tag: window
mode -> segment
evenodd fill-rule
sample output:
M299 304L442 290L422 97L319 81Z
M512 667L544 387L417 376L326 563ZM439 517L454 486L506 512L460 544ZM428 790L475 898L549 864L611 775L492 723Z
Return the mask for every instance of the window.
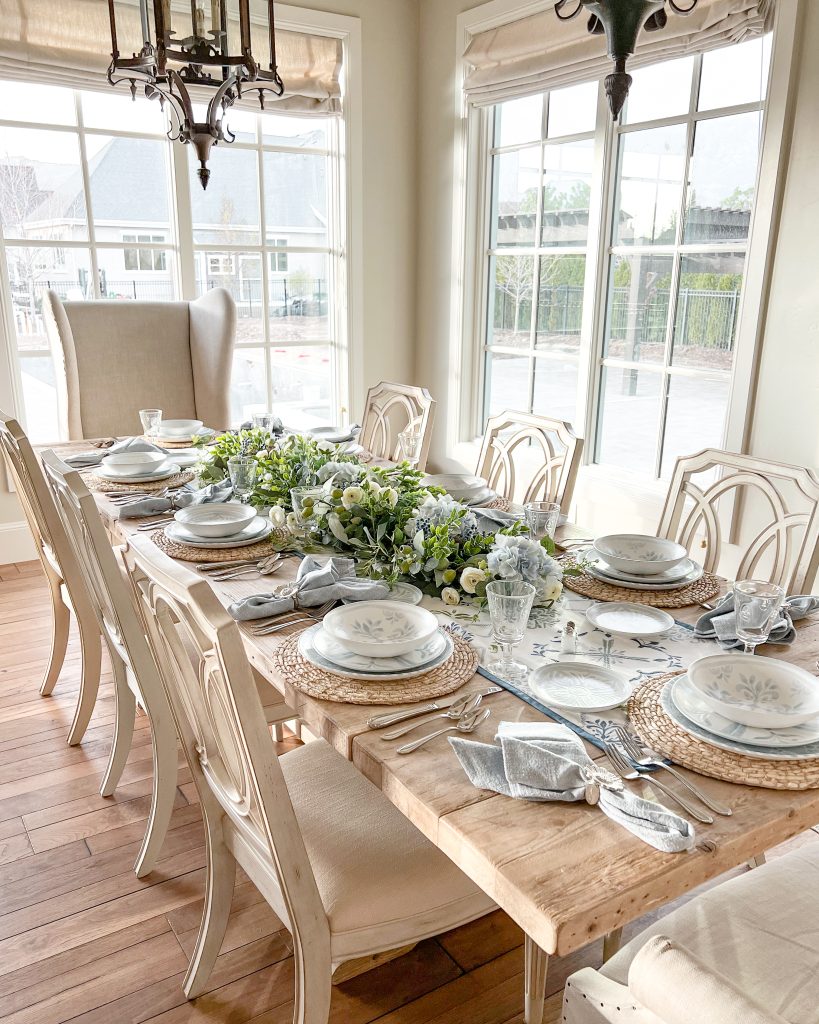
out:
M489 195L486 255L487 296L482 427L487 417L509 407L575 421L579 433L588 433L586 451L592 461L652 478L669 476L677 456L723 443L758 162L770 49L769 37L637 70L622 120L612 126L596 82L502 103L490 110ZM596 206L602 209L601 230L590 232ZM592 413L581 423L576 411L589 405Z
M336 284L341 274L341 204L329 200L329 187L340 182L342 122L332 117L309 118L231 110L229 119L238 141L214 149L210 163L214 176L203 193L187 148L172 147L166 138L164 117L157 103L116 92L88 93L48 86L33 88L0 81L0 100L7 115L0 127L0 217L7 278L7 326L16 342L28 431L35 441L58 438L56 376L43 324L43 295L50 288L66 299L168 300L194 297L215 286L230 289L238 305L237 345L232 386L232 414L235 425L271 407L290 425L307 427L337 420L342 404L336 355L343 349L342 297ZM192 230L181 235L175 212L180 198L192 209ZM184 295L181 281L190 281L190 294Z

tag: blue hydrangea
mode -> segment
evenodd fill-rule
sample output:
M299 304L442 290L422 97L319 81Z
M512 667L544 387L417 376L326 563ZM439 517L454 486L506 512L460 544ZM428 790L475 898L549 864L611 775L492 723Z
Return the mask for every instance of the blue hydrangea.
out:
M450 522L453 515L464 509L462 505L449 495L445 494L437 497L429 496L420 507L415 518L408 526L408 533L413 534L420 529L427 538L433 528ZM478 534L478 520L475 514L469 510L465 510L465 514L456 522L451 523L451 534L464 540L470 539Z

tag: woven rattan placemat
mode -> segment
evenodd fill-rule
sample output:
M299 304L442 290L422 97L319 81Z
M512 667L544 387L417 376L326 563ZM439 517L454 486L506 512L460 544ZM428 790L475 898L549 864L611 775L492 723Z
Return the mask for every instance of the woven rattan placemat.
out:
M282 642L273 656L276 670L297 689L310 696L340 703L389 705L409 703L437 698L453 692L468 681L476 671L478 664L478 655L470 645L459 637L453 636L454 650L449 660L429 672L409 679L390 682L345 677L328 672L307 661L298 651L299 634L294 634Z
M706 572L699 580L685 587L676 590L654 591L634 590L614 585L599 580L582 571L580 575L564 576L563 580L564 586L579 594L597 601L613 601L637 603L660 608L680 608L708 601L719 593L722 583L719 577Z
M692 736L671 720L661 707L660 695L666 684L679 673L673 673L656 677L642 683L634 692L627 705L627 713L633 726L647 744L658 753L669 758L679 765L707 776L731 782L772 789L795 790L819 788L819 758L787 761L757 759L715 747Z
M275 549L270 541L275 537L275 533L252 545L220 549L200 547L178 543L171 540L166 536L163 529L159 529L151 534L153 541L163 552L176 559L193 562L209 562L213 563L233 561L240 558L250 560L256 558L260 559L272 554Z
M161 491L167 488L179 487L192 481L196 475L192 472L184 471L167 478L160 480L142 483L134 482L118 483L101 478L91 474L85 478L85 483L91 491L115 493L122 493L138 491L149 493Z

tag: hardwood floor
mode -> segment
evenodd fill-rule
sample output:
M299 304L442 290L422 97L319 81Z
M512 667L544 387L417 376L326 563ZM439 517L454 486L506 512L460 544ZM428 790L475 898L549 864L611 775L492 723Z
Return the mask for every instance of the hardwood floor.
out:
M289 935L253 886L239 873L228 933L207 993L190 1004L182 996L181 983L201 915L205 857L196 793L181 755L176 807L158 868L146 879L138 880L131 869L143 835L151 788L150 738L144 715L138 720L128 764L115 795L104 799L97 792L111 741L113 710L110 676L105 667L98 705L82 745L70 749L65 742L76 699L79 661L77 638L72 635L65 667L52 697L38 695L50 641L48 596L38 564L0 565L0 1023L5 1024L138 1024L290 1024L293 970ZM332 1024L513 1024L522 1022L523 958L521 931L500 912L421 945L408 954L333 989ZM599 942L569 957L551 961L545 1021L559 1021L564 978L583 965L599 965L602 951ZM819 841L813 830L792 843ZM639 922L626 930L626 939L647 922Z

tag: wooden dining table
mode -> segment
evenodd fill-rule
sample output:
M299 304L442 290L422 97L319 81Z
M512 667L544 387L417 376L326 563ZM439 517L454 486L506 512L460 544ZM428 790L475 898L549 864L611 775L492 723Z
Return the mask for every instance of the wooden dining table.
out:
M819 790L781 791L722 782L681 769L698 786L733 809L731 817L718 816L712 825L698 825L696 847L688 853L662 853L647 845L592 806L582 803L538 803L515 800L472 786L446 740L431 743L407 757L395 753L400 741L386 741L366 723L373 715L396 707L346 704L309 697L275 669L275 649L298 625L269 636L255 636L248 626L240 625L249 661L297 712L311 733L326 740L355 765L429 839L502 908L525 932L525 1023L541 1023L549 955L566 955L603 936L617 937L624 925L819 823ZM508 691L484 698L493 715L478 728L473 738L492 743L499 721L544 722L544 715ZM768 645L757 656L777 656L814 672L819 652L819 616L799 624L796 640L788 647ZM294 578L299 560L293 556L273 578L210 583L225 604ZM125 543L145 519L119 520L117 507L104 495L96 494L99 510L114 543ZM61 456L89 450L88 440L52 446ZM674 611L679 622L692 623L702 614L702 607L692 606ZM485 686L487 680L476 674L457 693ZM558 533L558 542L580 534L569 524ZM605 757L599 749L586 743L587 753L596 760ZM635 782L631 785L649 797L648 782Z

